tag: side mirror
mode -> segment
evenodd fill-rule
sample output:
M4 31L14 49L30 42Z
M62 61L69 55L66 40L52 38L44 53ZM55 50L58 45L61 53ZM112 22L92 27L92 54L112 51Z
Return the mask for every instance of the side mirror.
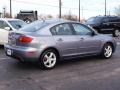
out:
M93 36L96 35L96 34L93 30L91 35Z
M10 27L6 27L3 29L10 31L12 29Z

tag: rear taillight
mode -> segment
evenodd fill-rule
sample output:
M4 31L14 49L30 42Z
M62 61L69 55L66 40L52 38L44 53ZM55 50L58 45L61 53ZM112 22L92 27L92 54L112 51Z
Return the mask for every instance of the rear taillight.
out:
M19 42L24 43L29 43L34 39L28 36L20 36L19 38Z

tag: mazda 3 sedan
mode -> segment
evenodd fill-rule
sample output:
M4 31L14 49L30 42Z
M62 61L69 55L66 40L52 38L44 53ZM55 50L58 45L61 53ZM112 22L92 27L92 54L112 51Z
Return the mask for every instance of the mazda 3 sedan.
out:
M26 61L33 61L38 62L40 66L44 69L51 69L55 67L58 61L72 58L81 57L85 56L98 55L102 57L107 59L110 58L115 51L116 47L116 43L114 39L110 36L106 36L101 34L99 34L90 27L87 26L78 22L69 21L63 20L58 20L60 19L56 20L45 20L41 21L39 20L27 25L19 30L20 31L14 31L9 33L8 42L8 43L4 45L5 47L5 51L7 56L18 59L19 60L23 62Z

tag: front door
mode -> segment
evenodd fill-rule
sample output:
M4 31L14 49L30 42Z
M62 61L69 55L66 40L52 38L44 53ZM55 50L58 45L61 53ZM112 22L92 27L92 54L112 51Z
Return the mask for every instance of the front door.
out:
M93 36L92 33L93 35L93 30L92 30L86 26L78 23L73 23L75 24L72 24L76 33L76 35L79 41L79 47L78 45L79 54L85 54L92 53L96 53L100 51L100 48L102 43L99 38L98 39L96 35Z

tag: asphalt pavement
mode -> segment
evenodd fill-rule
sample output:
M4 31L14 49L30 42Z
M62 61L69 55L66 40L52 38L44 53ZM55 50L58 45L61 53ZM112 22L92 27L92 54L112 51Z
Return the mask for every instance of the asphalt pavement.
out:
M41 70L39 66L35 63L23 63L25 64L20 63L16 60L10 58L5 55L3 47L0 47L0 90L120 90L120 39L118 38L116 38L116 40L118 44L116 52L114 53L112 58L105 60L107 59L101 59L97 57L94 56L85 58L81 58L70 60L60 62L57 66L57 67L51 70Z

